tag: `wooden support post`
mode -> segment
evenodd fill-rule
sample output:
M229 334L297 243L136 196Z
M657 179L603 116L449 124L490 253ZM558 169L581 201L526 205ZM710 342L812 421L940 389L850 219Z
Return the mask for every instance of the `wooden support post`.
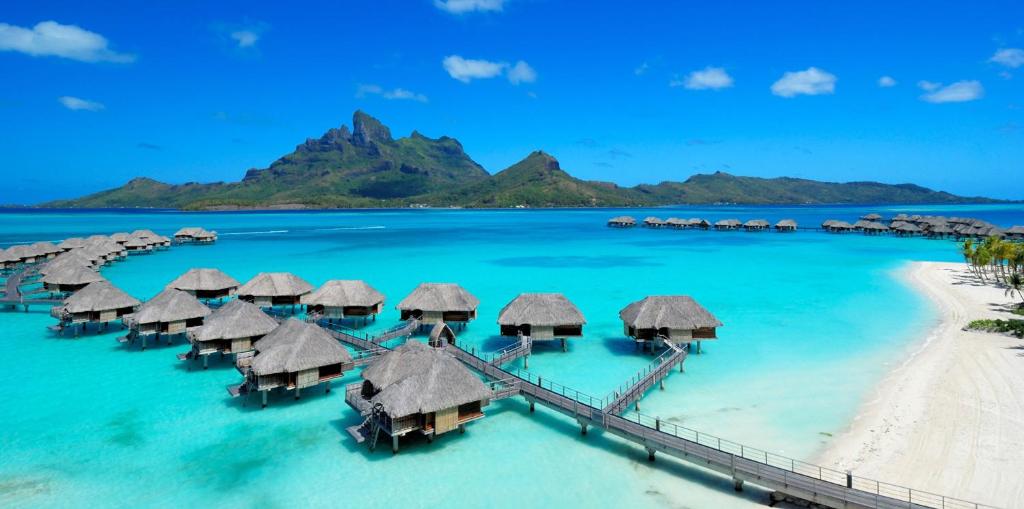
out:
M261 392L262 400L262 408L266 408L268 403L267 398L267 391L263 390L265 391L259 391Z
M665 386L664 385L664 378L661 378L659 381L659 386L660 390L664 390Z
M656 431L660 431L660 417L656 417L655 427Z
M208 355L203 355L203 368L204 370L208 369Z
M464 434L465 432L465 424L459 424L458 426L460 434Z
M567 342L566 338L561 338L561 344L562 350L563 352L567 352Z
M580 420L581 431L581 435L585 436L587 435L588 425Z
M299 400L301 396L300 395L300 387L296 386L295 391L295 400Z
M533 400L529 400L529 410L532 414L535 410L535 404Z
M846 472L846 482L847 488L853 488L853 480L852 471L848 470Z
M529 369L529 365L528 361L529 355L525 355L523 358L523 363L524 369L528 370Z
M146 335L142 335L142 340L141 349L143 352L146 348Z
M399 439L398 435L393 435L392 438L392 450L393 454L397 454L399 450Z
M635 403L635 411L638 412L640 411L639 399Z
M651 448L647 448L648 456L648 461L651 462L655 461L655 450Z
M733 480L734 482L734 490L737 492L742 492L743 490L743 486L744 482L743 480L734 478Z
M329 394L331 390L331 385L330 381L329 381L325 383L325 394Z
M702 353L701 341L698 340L697 343L697 352L696 352L698 355Z

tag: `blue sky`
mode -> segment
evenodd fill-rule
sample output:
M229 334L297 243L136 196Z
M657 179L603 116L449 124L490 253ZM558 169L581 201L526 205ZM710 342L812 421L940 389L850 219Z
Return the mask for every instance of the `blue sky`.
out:
M238 180L248 168L263 168L304 140L349 121L358 107L383 120L397 137L416 129L429 136L453 135L486 170L498 172L538 148L554 154L574 176L625 184L684 179L694 173L720 170L742 175L916 183L961 194L1024 199L1024 4L1017 2L786 2L562 2L539 0L367 0L286 5L279 2L15 2L0 11L0 142L5 186L0 187L0 203L31 203L114 187L137 175L170 182Z

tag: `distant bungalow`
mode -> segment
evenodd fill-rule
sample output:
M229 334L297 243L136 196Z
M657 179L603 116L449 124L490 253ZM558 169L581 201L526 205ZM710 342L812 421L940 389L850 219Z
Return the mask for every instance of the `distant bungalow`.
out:
M781 232L792 232L797 230L797 224L794 220L790 219L782 219L774 225L775 230Z
M114 286L105 279L88 285L64 300L63 305L52 307L51 315L60 321L57 329L62 333L66 327L75 327L77 336L79 326L83 329L90 323L106 325L134 312L135 308L140 305L139 301Z
M123 245L129 238L129 234L125 232L119 232L110 235L110 239L116 243Z
M833 220L826 220L822 225L823 229L829 232L834 233L839 233L853 231L853 225L845 221Z
M716 230L734 230L738 229L741 225L740 221L735 219L725 219L717 221L714 225Z
M236 293L238 298L255 304L261 307L290 306L294 307L301 304L302 298L313 290L313 286L304 280L290 273L259 273L255 277L239 288Z
M307 307L307 313L317 317L332 320L338 320L353 317L361 317L365 323L367 317L375 320L377 315L383 311L384 295L362 280L332 280L325 283L317 290L303 297L302 301Z
M153 252L153 245L145 238L131 235L123 245L128 254L147 254Z
M582 327L586 322L580 310L561 293L524 293L519 295L505 306L499 313L498 321L501 336L527 336L534 341L549 341L557 339L561 340L562 350L566 351L566 337L582 337Z
M697 340L697 354L701 348L701 340L716 340L716 328L722 326L721 322L702 306L689 296L649 296L641 300L631 303L620 311L619 315L624 325L624 333L639 344L650 343L653 351L654 342L665 340L677 345Z
M57 245L58 248L65 252L71 250L85 247L85 239L78 237L72 237L64 240Z
M25 264L33 264L39 261L40 255L31 245L16 245L8 248L7 252L8 256L18 261L18 263Z
M167 285L167 288L172 288L186 292L201 300L219 300L231 296L236 292L240 285L237 280L217 269L203 268L192 268Z
M892 226L891 229L893 232L900 236L911 236L919 234L922 232L921 228L914 224L907 222L900 222Z
M662 227L666 225L665 221L657 217L651 216L645 218L643 222L645 227L658 228Z
M41 281L45 290L58 294L70 294L82 289L86 286L92 283L106 279L93 269L71 262L50 271L42 277Z
M469 322L476 318L476 311L479 304L479 300L459 285L451 283L421 283L395 307L400 311L401 320L418 319L422 324L431 325L440 322L453 323L462 328Z
M609 227L632 227L636 225L636 219L630 216L618 216L610 219L607 223Z
M174 235L174 241L177 243L198 243L202 244L209 243L213 243L217 238L216 232L208 231L200 227L185 227L178 230Z
M344 371L354 368L352 358L347 349L320 327L291 318L253 344L254 351L237 355L236 366L245 374L245 382L228 390L234 395L247 394L253 392L261 392L263 408L267 406L267 392L275 388L290 389L295 391L295 399L300 399L300 390L326 383L326 392L330 392L330 381L343 375Z
M770 229L771 225L767 220L761 219L753 219L747 221L743 224L743 228L747 231L762 231Z
M664 221L665 226L678 229L682 229L688 227L688 221L679 218L671 217Z
M130 329L129 334L123 338L123 342L133 343L137 340L141 340L141 349L145 350L147 346L147 339L153 336L157 342L162 335L166 336L169 344L174 335L184 334L193 329L202 325L204 318L211 313L210 309L188 293L169 287L141 305L136 312L124 318L124 322Z
M20 259L14 257L1 247L0 249L0 270L8 271L17 267L20 263Z
M1007 238L1019 240L1024 240L1024 226L1014 226L1006 230L1005 234Z
M706 230L710 227L710 223L706 219L698 218L690 218L688 221L688 226L691 228L696 228Z
M188 332L187 337L193 348L188 352L178 356L181 360L202 358L204 369L208 366L208 355L218 352L222 354L236 354L252 350L254 343L277 328L278 322L266 314L257 306L248 302L235 299L216 309L205 318L202 326Z
M37 256L37 261L49 260L54 258L59 253L63 252L63 250L52 243L43 241L34 243L30 246L34 249Z
M882 216L876 213L870 213L860 217L859 219L864 220L870 222L877 222L882 220L883 218Z
M492 392L479 378L460 362L442 349L436 349L417 341L409 341L376 360L361 372L363 382L346 386L346 402L367 419L363 425L348 429L360 442L369 437L371 449L376 442L376 434L383 433L391 437L393 454L399 451L399 438L413 432L423 433L431 441L437 436L455 430L464 431L466 424L484 417L483 408L489 404Z

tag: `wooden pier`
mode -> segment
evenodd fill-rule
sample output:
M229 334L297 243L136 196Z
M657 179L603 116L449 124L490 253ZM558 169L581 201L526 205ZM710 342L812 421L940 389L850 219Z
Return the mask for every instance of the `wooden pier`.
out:
M0 299L0 306L15 308L21 305L26 312L31 305L40 305L49 307L60 305L63 301L59 299L32 298L32 294L23 294L20 287L24 284L25 279L32 276L33 267L23 267L9 274L5 281L4 294Z

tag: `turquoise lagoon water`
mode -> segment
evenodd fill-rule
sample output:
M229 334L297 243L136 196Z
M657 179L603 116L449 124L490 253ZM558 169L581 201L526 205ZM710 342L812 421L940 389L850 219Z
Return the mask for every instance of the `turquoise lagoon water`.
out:
M459 336L486 351L503 347L495 322L499 309L521 291L563 291L586 315L585 338L571 341L568 354L539 344L530 360L531 372L601 397L651 361L622 336L617 310L649 294L691 294L725 323L716 342L706 342L703 355L690 357L685 374L672 374L664 391L653 390L642 400L643 413L799 459L809 459L848 423L871 386L937 318L930 306L901 282L897 272L909 260L958 260L953 242L800 232L792 235L605 228L605 219L620 214L718 218L791 217L810 227L829 217L852 218L877 208L763 208L719 207L703 209L495 211L366 211L286 213L70 212L0 212L0 245L145 228L168 235L181 226L198 225L220 231L220 241L214 246L184 246L118 263L102 270L112 282L139 298L148 298L190 267L218 267L242 281L261 271L292 271L316 285L335 278L363 278L387 295L386 311L371 328L385 328L398 320L394 305L421 281L458 281L482 300L478 318ZM288 395L275 395L266 411L230 398L224 388L240 379L228 362L212 361L209 371L191 370L174 355L187 349L182 343L140 351L118 344L115 332L69 340L46 332L51 319L42 311L0 313L0 372L7 383L0 393L0 507L278 507L312 505L431 507L455 501L463 507L589 506L598 507L739 507L763 503L765 494L752 489L737 498L730 481L666 458L648 464L644 450L596 430L582 438L573 421L540 407L531 415L521 399L492 403L487 418L434 443L408 438L396 457L385 446L372 453L352 441L344 429L360 420L344 403L343 390L307 395L297 403ZM971 215L1005 225L1024 223L1024 208L1017 206L893 207L881 211ZM354 372L333 387L358 379Z

